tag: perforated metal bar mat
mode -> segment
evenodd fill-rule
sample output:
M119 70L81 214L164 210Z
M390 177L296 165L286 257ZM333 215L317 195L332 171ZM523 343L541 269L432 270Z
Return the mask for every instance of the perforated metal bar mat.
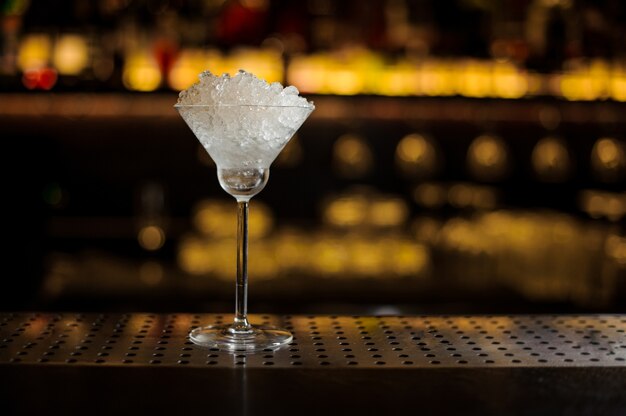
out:
M626 317L613 315L574 316L548 315L526 316L285 316L251 316L252 323L279 325L293 332L294 342L282 348L250 354L232 354L194 346L186 337L193 327L232 321L232 315L154 314L0 313L0 364L82 365L99 366L156 366L286 368L299 367L356 368L493 367L626 367Z

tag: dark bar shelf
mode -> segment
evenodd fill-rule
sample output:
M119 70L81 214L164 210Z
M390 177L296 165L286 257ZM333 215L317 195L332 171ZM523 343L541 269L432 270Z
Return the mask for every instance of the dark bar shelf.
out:
M0 399L10 414L25 414L62 408L69 415L94 407L97 415L115 411L164 412L218 411L236 414L315 414L330 410L335 414L360 414L404 412L483 414L587 414L620 415L626 410L626 315L374 316L252 315L251 322L275 324L289 328L295 335L293 343L283 349L252 354L229 354L193 346L185 336L192 327L231 320L231 315L190 314L0 313Z
M511 100L503 99L478 99L458 97L390 97L370 95L344 96L328 95L307 96L315 102L316 110L311 116L311 121L377 120L386 121L451 122L474 123L478 122L537 123L545 116L556 117L563 123L582 125L591 123L619 125L626 123L626 119L620 116L626 107L626 103L614 101L570 101L559 99L532 98ZM173 107L177 99L177 93L0 93L0 117L27 117L102 118L109 119L113 117L134 118L156 117L171 119L182 122Z

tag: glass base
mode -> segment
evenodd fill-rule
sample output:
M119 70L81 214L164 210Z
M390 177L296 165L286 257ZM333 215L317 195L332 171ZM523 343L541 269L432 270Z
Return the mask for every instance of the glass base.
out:
M291 333L285 330L273 327L265 326L253 326L248 330L243 331L234 329L233 325L217 325L215 326L200 327L191 331L189 335L190 340L195 344L200 346L218 349L231 352L252 352L267 349L275 349L292 341L293 337Z

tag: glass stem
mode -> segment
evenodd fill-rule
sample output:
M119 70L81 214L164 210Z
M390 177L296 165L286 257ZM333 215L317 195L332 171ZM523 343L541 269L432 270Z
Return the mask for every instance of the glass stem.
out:
M249 200L238 200L237 248L237 270L236 293L236 310L234 322L234 331L248 332L252 329L247 317L248 283L248 208Z

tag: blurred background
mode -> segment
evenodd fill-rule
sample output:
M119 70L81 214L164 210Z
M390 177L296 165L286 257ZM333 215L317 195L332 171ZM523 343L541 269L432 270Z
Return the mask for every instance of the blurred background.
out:
M362 1L300 0L62 0L56 1L0 0L0 127L4 164L3 272L0 279L0 307L6 310L161 311L230 312L234 307L236 204L218 185L215 166L173 108L179 91L191 85L203 69L219 74L243 68L267 80L296 85L318 108L273 165L269 185L250 203L250 312L382 314L439 313L626 312L626 6L622 1L546 0L388 0Z

